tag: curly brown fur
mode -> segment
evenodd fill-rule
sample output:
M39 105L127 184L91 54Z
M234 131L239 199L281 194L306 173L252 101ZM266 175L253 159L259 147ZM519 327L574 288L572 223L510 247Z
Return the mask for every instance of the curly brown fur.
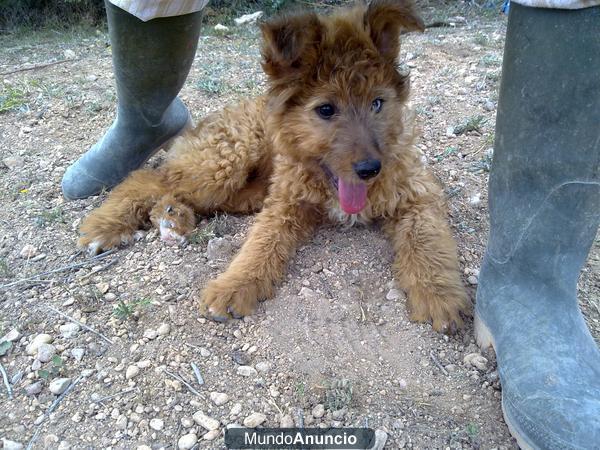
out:
M362 4L326 17L310 13L283 17L263 24L263 68L270 82L267 95L224 110L203 120L193 132L176 140L171 158L158 170L138 170L115 189L106 202L82 223L80 244L98 251L129 241L139 227L150 220L158 227L170 220L169 239L183 238L194 227L191 211L204 214L219 210L245 213L260 211L248 238L226 271L207 285L200 298L203 313L219 321L252 313L258 300L271 297L293 251L327 218L347 222L381 219L397 254L393 269L398 283L407 291L410 316L415 321L431 321L435 330L448 331L462 324L461 313L467 312L469 303L459 275L455 244L445 217L445 207L441 189L422 164L413 144L415 133L412 114L406 107L410 80L396 71L400 31L423 29L423 23L414 12L411 0L373 0L369 6ZM363 162L376 161L382 166L366 174L358 169Z

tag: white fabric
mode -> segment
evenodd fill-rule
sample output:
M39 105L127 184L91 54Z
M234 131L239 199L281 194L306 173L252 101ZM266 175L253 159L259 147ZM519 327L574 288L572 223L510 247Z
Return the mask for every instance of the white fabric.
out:
M519 4L530 7L546 8L559 9L580 9L600 5L600 0L510 0Z
M109 0L111 3L137 17L143 21L147 21L156 18L183 15L199 11L203 9L207 4L209 0Z

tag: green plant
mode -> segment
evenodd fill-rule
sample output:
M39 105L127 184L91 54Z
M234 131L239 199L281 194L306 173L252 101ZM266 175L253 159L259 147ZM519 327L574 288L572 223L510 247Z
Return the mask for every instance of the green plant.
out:
M66 223L66 218L64 212L60 206L49 211L44 211L39 214L35 219L36 225L42 227L49 223Z
M459 147L449 146L440 154L435 156L436 161L440 162L441 161L447 157L457 152Z
M198 81L196 87L210 96L217 96L223 93L227 90L227 84L219 79L211 78L203 78Z
M325 394L327 408L334 411L350 406L353 396L353 388L350 380L344 379L333 379L328 383Z
M131 318L135 312L150 305L153 302L150 298L146 297L145 298L139 299L129 303L125 303L123 300L119 300L116 306L114 306L113 313L118 319L123 320Z
M0 90L0 113L3 113L23 107L26 103L26 96L24 91L19 87L3 85L2 90Z
M453 131L456 136L472 131L481 132L482 127L488 119L480 115L472 116L468 118L462 123L454 127Z
M204 246L207 244L209 240L215 237L220 237L226 234L227 224L227 214L216 214L210 222L190 235L188 241L192 244Z
M64 363L60 356L54 355L51 360L49 368L39 370L38 375L42 378L46 380L53 378L57 376L61 373L64 368Z
M474 423L469 423L466 427L466 432L468 436L472 439L474 439L478 434L479 430L477 426L478 425L472 424Z
M0 277L3 278L8 278L12 277L12 272L5 258L0 258Z

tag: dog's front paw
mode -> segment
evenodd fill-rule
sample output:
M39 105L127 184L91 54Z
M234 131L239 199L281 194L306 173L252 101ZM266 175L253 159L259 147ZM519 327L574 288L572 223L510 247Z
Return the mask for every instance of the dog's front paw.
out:
M450 334L454 333L463 326L463 320L462 315L467 316L471 314L471 304L464 289L460 286L453 286L446 289L422 287L415 287L409 291L407 306L408 306L410 320L418 322L431 322L434 331Z
M254 282L248 282L242 283L229 281L223 276L209 282L201 295L200 308L203 315L210 319L222 322L226 321L230 318L240 318L252 314L255 310L259 294L259 288Z

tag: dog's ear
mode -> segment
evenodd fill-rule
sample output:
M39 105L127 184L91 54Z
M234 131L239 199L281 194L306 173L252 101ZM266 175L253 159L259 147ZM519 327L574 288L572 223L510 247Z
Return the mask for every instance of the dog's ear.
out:
M364 16L365 24L369 31L371 38L381 54L388 60L395 62L398 56L400 48L400 42L399 37L402 30L411 31L424 31L425 27L423 22L416 12L414 4L412 0L372 0L369 5Z
M303 68L316 61L317 44L321 35L321 25L316 14L308 12L294 15L280 17L261 24L261 29L263 37L262 52L263 62L262 60L263 69L270 78L277 78L299 72Z

